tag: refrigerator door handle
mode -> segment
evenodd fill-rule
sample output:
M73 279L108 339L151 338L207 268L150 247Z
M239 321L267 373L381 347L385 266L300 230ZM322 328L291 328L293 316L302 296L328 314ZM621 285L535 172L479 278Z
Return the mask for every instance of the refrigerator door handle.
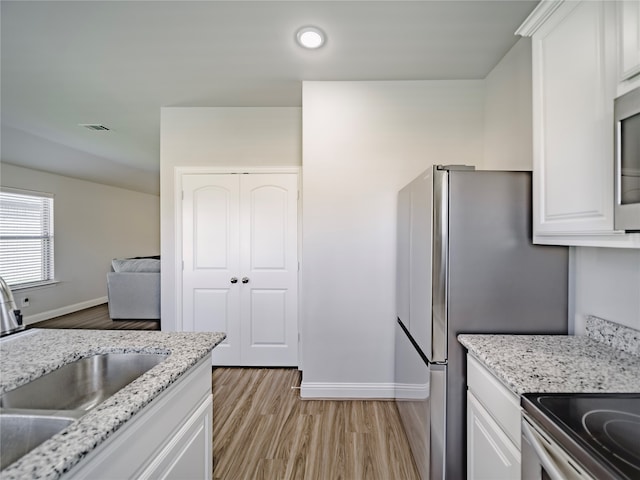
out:
M448 219L449 173L445 170L435 170L434 174L433 195L433 220L432 287L431 355L430 360L435 363L447 361L447 335L448 261L449 247L448 228Z

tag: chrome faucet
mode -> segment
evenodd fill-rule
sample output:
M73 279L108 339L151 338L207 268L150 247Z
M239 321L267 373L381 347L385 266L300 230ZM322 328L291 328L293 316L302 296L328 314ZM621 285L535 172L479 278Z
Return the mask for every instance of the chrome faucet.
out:
M22 315L19 309L16 308L16 304L11 290L1 276L0 279L0 337L24 329L24 325L22 323Z

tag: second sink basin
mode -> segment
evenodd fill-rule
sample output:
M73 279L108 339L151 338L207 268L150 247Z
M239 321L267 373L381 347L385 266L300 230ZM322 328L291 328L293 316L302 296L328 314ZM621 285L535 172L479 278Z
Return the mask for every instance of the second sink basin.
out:
M0 417L0 444L1 448L0 463L0 470L11 464L19 458L57 433L63 430L75 420L74 418L21 414L2 414Z
M91 356L77 360L11 391L7 392L0 397L0 407L7 408L51 410L90 410L152 368L166 359L168 355L135 353L110 353Z

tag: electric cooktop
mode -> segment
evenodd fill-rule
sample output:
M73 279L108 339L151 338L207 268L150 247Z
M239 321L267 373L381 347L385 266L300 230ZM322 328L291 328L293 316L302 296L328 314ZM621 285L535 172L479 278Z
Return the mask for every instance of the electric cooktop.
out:
M522 405L526 412L543 426L554 439L561 446L597 478L630 479L640 479L640 393L592 394L588 393L568 394L536 394L532 393L523 395Z

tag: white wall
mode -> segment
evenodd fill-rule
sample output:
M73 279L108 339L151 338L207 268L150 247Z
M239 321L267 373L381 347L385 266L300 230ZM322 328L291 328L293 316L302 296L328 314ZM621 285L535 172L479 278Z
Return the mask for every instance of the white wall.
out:
M575 324L576 334L584 334L585 315L593 315L630 327L640 330L640 250L578 247L575 250Z
M494 68L485 79L486 90L485 95L485 113L484 117L485 131L483 168L499 170L531 170L533 153L532 138L532 71L531 38L521 38Z
M16 291L15 297L19 307L22 297L29 296L30 306L22 309L26 323L31 323L106 302L106 277L112 258L148 255L157 255L159 251L159 196L141 193L2 163L0 167L0 182L3 186L54 193L55 277L61 283L51 286Z
M162 266L162 330L176 331L176 278L175 267L176 251L175 193L174 188L176 167L242 167L299 166L301 162L301 109L297 107L228 107L224 108L204 107L170 107L161 110L161 244Z
M392 397L394 354L396 205L398 190L433 163L457 163L476 164L483 152L483 107L484 85L482 81L416 81L412 82L303 82L303 189L302 336L304 359L302 395L314 397L340 396L353 397L380 396Z

